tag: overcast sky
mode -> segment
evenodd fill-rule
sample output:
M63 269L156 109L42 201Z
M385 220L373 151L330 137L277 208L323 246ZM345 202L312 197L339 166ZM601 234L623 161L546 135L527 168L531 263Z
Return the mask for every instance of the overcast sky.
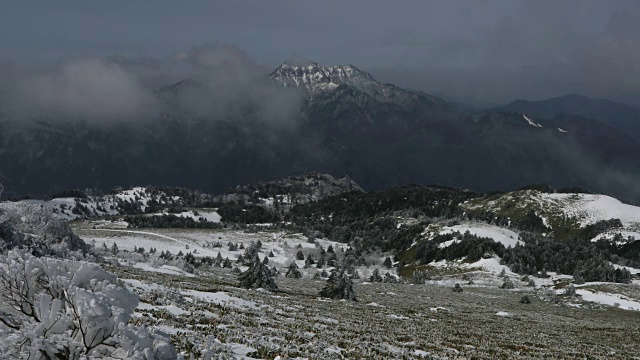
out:
M243 51L252 62L268 70L295 54L329 65L351 63L370 73L379 80L480 104L509 102L517 98L540 99L571 93L577 93L640 104L640 1L513 1L425 1L235 1L222 2L206 1L25 1L4 2L0 14L0 59L1 63L40 64L72 58L89 57L136 59L160 59L191 51L205 44L222 44Z

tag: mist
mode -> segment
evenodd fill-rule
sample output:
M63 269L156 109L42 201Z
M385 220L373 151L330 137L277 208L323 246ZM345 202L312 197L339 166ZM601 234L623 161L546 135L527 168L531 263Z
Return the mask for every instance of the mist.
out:
M103 57L73 58L30 66L8 63L0 66L0 71L5 80L0 87L0 101L4 106L4 110L22 114L21 119L69 118L104 124L117 122L146 121L156 119L164 111L168 111L167 102L202 119L213 121L234 121L249 116L272 125L291 125L298 114L302 99L299 93L272 83L267 76L269 69L259 65L235 45L202 44L182 52L177 52L161 57L129 57L117 55ZM156 95L164 88L184 80L190 84L175 94L169 101Z

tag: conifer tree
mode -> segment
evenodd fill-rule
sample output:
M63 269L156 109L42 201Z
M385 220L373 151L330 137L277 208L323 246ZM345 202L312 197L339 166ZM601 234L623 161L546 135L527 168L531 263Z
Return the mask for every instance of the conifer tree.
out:
M376 268L370 277L369 281L372 282L382 282L383 280L382 276L380 274L379 269Z
M271 291L278 288L273 279L269 268L258 259L260 258L256 256L253 260L252 265L244 272L239 275L239 279L241 286L248 289L251 288L262 288Z
M292 262L288 267L288 269L285 276L288 278L301 278L302 276L301 272L300 272L298 267L296 263L294 262Z
M319 294L322 297L339 300L342 299L354 301L357 301L353 287L353 282L345 270L335 270L334 268L325 285Z

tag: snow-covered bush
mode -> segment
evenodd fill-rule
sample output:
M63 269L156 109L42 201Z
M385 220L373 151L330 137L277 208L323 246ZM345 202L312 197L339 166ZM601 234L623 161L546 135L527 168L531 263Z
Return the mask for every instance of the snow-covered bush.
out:
M40 258L16 251L11 251L6 255L0 257L0 354L8 358L57 359L113 358L118 359L175 359L177 355L173 347L164 336L128 324L134 309L138 303L138 297L116 282L117 278L94 264L68 260L58 260L44 257Z

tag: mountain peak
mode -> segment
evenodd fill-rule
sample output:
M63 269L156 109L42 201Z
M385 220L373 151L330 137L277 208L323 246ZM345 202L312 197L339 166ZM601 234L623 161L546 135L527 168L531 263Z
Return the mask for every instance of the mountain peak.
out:
M282 84L286 87L292 87L305 88L311 97L321 92L333 90L343 84L349 84L360 88L364 85L378 84L370 74L362 71L351 64L327 67L322 66L315 61L295 59L286 61L268 76L273 80Z

